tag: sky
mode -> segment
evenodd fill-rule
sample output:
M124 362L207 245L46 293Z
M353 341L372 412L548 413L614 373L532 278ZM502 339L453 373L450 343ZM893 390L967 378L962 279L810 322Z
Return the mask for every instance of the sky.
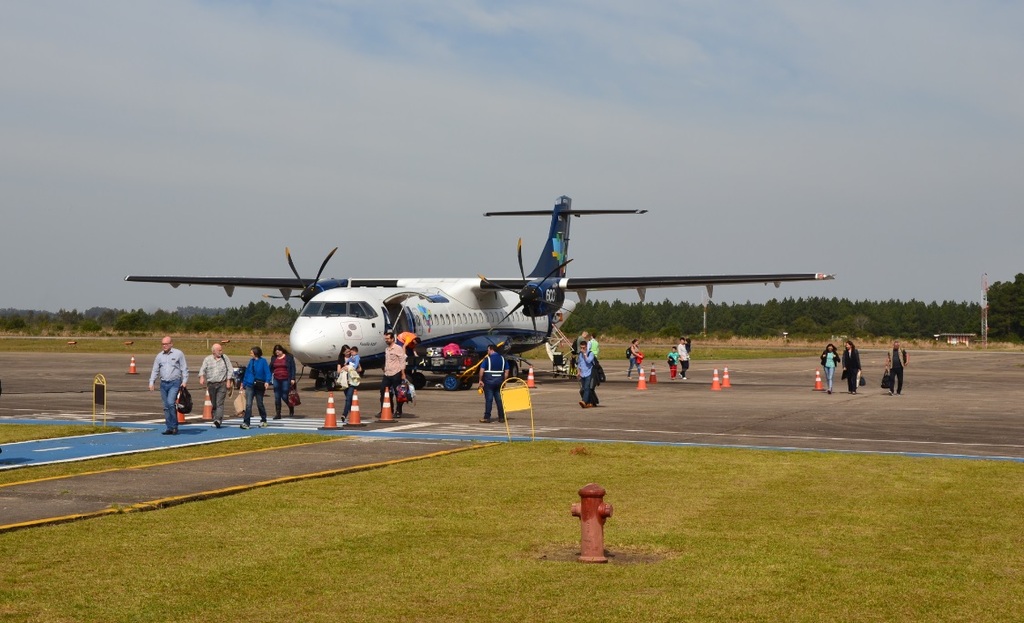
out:
M125 275L290 276L284 248L288 247L302 276L312 277L331 248L341 246L323 274L330 277L513 277L519 237L528 270L542 247L547 218L483 218L486 211L547 210L564 194L580 209L648 209L643 216L592 216L572 221L569 276L688 275L785 272L834 273L834 282L715 287L713 301L739 303L814 296L858 300L979 301L983 282L1010 281L1023 270L1024 192L1024 4L1011 2L793 0L733 3L676 0L499 2L471 0L52 1L5 2L0 10L0 263L3 273L0 308L41 309L232 307L262 299L263 291L238 289L230 299L218 288L126 283ZM647 301L702 302L703 288L648 290ZM635 291L593 297L637 301Z

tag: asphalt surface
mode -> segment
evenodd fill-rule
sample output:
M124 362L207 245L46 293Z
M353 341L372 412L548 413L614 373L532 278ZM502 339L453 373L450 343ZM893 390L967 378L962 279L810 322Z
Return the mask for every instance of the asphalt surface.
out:
M575 380L552 377L549 362L534 361L536 387L529 391L531 411L509 413L509 426L480 423L484 400L475 390L450 392L428 386L401 420L381 423L375 416L379 406L373 371L359 391L363 427L323 431L328 395L301 382L303 401L295 417L272 421L267 429L240 430L235 419L219 430L202 420L203 392L194 377L190 385L197 408L177 436L164 436L159 393L147 391L148 374L127 375L130 355L0 353L0 423L87 423L105 421L126 428L126 432L5 445L0 454L0 470L201 443L216 443L237 437L311 431L337 441L250 453L32 482L29 469L24 483L0 486L0 531L115 512L153 508L313 476L322 476L391 464L508 440L553 439L584 443L613 442L896 454L964 459L1024 460L1024 355L950 349L912 352L902 396L891 397L879 386L885 351L861 351L867 384L855 395L845 394L845 383L837 378L833 394L815 390L816 358L694 362L687 381L669 379L665 365L654 362L657 380L640 391L636 378L626 379L626 361L605 356L609 380L598 389L600 407L581 410ZM93 381L98 373L106 378L106 408L94 406ZM720 380L727 366L732 388L712 391L713 368L719 368ZM137 356L140 371L149 369L151 355Z

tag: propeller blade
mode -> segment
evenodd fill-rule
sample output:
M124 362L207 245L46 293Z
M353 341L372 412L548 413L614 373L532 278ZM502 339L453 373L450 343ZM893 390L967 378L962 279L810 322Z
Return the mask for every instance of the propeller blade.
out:
M519 310L523 305L522 301L514 307L496 324L500 324L499 325L509 318L512 314Z
M526 281L525 273L523 265L522 250L522 240L521 236L518 240L517 251L518 263L523 281Z
M496 283L489 280L484 276L482 274L478 274L478 278L482 281L494 287L502 289L508 291L519 292L513 288L510 288L501 284Z
M554 275L559 272L569 263L574 260L570 259L564 262L560 265L555 268L545 277L545 281L550 278Z
M295 266L290 254L290 250L286 245L286 257L289 265L293 273L299 281L305 285Z
M326 257L323 262L319 270L316 275L316 277L313 282L314 283L318 282L327 264L333 256L338 249L336 246Z

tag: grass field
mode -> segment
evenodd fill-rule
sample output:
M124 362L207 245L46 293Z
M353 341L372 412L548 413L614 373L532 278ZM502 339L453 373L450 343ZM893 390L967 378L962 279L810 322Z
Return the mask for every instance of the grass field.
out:
M834 454L537 442L502 445L368 471L274 487L165 509L0 534L0 619L7 621L631 621L1019 621L1024 600L1024 473L1017 464ZM579 488L591 481L604 486L615 513L606 524L607 565L578 564L579 521L568 513Z

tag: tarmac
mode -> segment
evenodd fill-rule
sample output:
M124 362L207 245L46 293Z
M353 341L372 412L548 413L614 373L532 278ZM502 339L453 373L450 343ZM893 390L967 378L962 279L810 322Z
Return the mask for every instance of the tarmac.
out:
M311 383L299 381L303 400L294 417L271 421L267 428L240 429L235 418L218 430L202 419L203 392L194 375L189 384L196 406L177 436L164 436L159 394L147 389L150 355L138 356L140 374L128 375L129 355L0 353L0 423L104 423L125 429L121 432L9 444L0 447L0 470L25 470L25 481L0 486L0 532L121 512L147 510L313 477L325 477L484 447L493 443L556 440L578 443L630 443L741 448L751 450L847 452L955 459L1024 461L1024 353L984 351L951 348L912 352L902 396L891 396L879 386L886 352L861 351L867 384L854 395L846 393L845 381L835 378L834 394L815 390L817 358L693 361L688 380L670 380L666 365L653 361L656 379L646 378L646 390L626 376L626 360L611 357L603 361L609 380L599 387L600 407L581 410L576 380L553 377L549 361L534 362L535 388L528 390L527 409L508 413L508 425L480 423L484 399L474 390L449 392L432 385L420 391L403 418L388 423L378 420L377 374L371 371L359 392L363 426L324 431L328 392L313 391ZM231 440L251 436L298 432L329 436L331 441L44 480L33 479L31 466ZM731 388L712 390L713 370L718 368L720 381L728 367ZM104 402L97 403L94 382L98 373L105 378ZM273 400L267 397L268 410L273 417Z

